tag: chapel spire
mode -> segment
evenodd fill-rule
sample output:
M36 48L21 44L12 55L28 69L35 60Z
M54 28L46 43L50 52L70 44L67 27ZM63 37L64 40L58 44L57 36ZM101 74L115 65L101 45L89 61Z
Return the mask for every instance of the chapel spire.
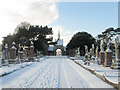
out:
M60 31L58 31L58 39L60 39Z

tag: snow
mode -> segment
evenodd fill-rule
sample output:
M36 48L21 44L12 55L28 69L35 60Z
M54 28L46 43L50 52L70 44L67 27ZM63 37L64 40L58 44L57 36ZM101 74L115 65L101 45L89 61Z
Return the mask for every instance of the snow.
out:
M2 82L0 84L2 87L3 88L38 88L112 88L114 87L110 85L103 81L99 78L96 76L92 74L88 71L78 65L71 60L69 59L65 56L48 56L50 57L46 57L46 59L39 62L35 62L31 64L31 65L15 71L12 73L2 77L0 79Z
M109 48L105 51L108 52L112 52Z
M16 47L14 46L12 46L12 49L16 49Z
M94 73L101 75L101 76L105 75L107 79L108 77L109 81L114 82L112 83L118 84L118 70L116 69L112 69L109 67L103 67L103 65L99 65L96 63L92 63L91 61L90 66L86 65L83 64L85 63L81 60L74 60L79 63L85 67L90 69L94 71L96 72Z
M25 67L26 66L32 65L34 62L23 62L25 63L15 64L9 64L9 66L2 66L2 68L0 68L0 76L11 73L15 71ZM45 59L46 58L40 58L39 61L41 61ZM36 58L35 60L37 61Z
M26 63L18 64L9 64L9 66L2 66L2 68L0 68L0 76L2 76L2 75L10 73L24 67L32 64L32 62L24 62Z
M106 52L102 50L103 51L99 51L102 53Z

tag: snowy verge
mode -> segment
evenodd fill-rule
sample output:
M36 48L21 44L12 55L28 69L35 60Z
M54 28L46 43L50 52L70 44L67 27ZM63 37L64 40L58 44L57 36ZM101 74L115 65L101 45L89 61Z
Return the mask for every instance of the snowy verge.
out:
M13 72L20 69L30 65L34 62L23 62L25 63L17 64L11 64L8 66L2 66L2 68L0 68L0 77L4 76Z
M107 67L103 67L100 65L98 65L93 63L92 62L90 66L86 65L83 64L85 63L81 60L71 60L78 64L85 69L89 71L93 74L95 75L104 81L113 86L116 88L118 88L118 71L116 70L111 70L111 69Z
M46 57L42 58L40 58L36 60L35 61L35 62L26 62L18 64L9 64L9 66L2 66L0 69L0 77L7 75L13 72L26 67L27 66L29 66L33 64L33 63L42 61L46 59Z

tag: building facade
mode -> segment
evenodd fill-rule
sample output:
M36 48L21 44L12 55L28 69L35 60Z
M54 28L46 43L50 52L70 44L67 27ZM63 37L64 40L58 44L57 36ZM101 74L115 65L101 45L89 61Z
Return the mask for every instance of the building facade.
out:
M60 38L60 32L58 30L58 39L54 41L57 42L55 45L49 45L48 50L48 55L66 55L66 48L67 47L63 46L63 39Z

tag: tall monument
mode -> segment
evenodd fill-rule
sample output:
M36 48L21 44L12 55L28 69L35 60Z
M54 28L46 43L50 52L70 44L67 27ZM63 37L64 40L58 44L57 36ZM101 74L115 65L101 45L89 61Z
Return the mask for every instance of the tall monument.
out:
M103 40L100 40L100 50L101 50L99 54L100 58L99 64L104 64L105 58L105 54L103 44Z
M115 60L112 68L116 69L120 69L120 35L118 35L115 39Z

